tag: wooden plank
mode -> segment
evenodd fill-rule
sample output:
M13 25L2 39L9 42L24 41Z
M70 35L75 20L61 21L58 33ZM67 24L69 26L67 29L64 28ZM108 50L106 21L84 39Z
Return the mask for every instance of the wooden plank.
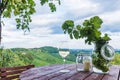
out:
M26 77L27 75L27 77L31 75L33 75L40 72L48 71L49 69L56 68L60 67L60 65L50 65L48 66L36 67L26 71L22 72L23 73L19 76L22 78L22 77Z
M1 76L4 76L16 74L20 73L26 70L25 68L24 70L20 70L8 72L1 73Z
M63 65L56 65L54 66L50 67L52 66L42 67L34 68L24 72L20 75L20 78L23 80L31 80L36 79L42 76L45 76L49 74L53 73L62 69L63 69ZM73 65L75 64L67 64L66 67L68 67Z
M27 76L28 77L32 75L32 76L39 73L39 75L45 74L47 70L48 71L53 70L59 68L59 66L61 70L63 67L62 66L64 65L50 65L50 66L36 67L26 71L22 72L23 73L19 76L22 78L26 77Z
M63 74L55 76L54 76L48 79L50 80L63 80L75 74L76 72L77 74L76 67L75 65L68 67L67 69L71 70L69 71L71 72L64 72L66 73L60 72L58 72ZM47 80L47 79L43 79L46 80ZM56 75L55 73L54 75ZM41 80L41 79L40 78L40 80Z
M1 72L4 71L16 70L21 69L28 69L34 67L34 65L26 65L28 66L24 66L12 67L0 68Z
M0 77L1 75L1 80L11 80L15 78L19 78L20 73L30 68L34 67L34 65L26 65L28 66L24 66L12 67L0 68L0 73L1 71Z
M98 74L94 73L84 79L85 80L102 80L102 79L104 76L104 74Z
M114 66L116 65L112 66L111 65L109 74L104 76L102 80L118 80L119 72L119 68L120 66Z
M15 75L13 76L7 77L0 79L3 80L8 80L17 79L18 80L19 76L20 75Z
M34 78L34 79L43 80L50 80L52 78L59 76L66 73L60 72L61 68L60 70L56 70L55 72L51 72L51 73L40 76L38 78ZM67 69L72 70L76 67L74 65L68 66L70 65L67 65ZM63 70L63 67L62 68Z
M61 75L65 73L61 73L58 71L55 72L51 73L47 75L38 77L38 80L48 80L54 77L60 76Z
M77 74L77 72L78 71L75 70L62 74L61 75L50 78L49 80L64 80L72 76L73 75Z
M86 72L82 71L84 72L79 72L76 74L72 76L65 80L83 80L87 77L91 75L93 72Z

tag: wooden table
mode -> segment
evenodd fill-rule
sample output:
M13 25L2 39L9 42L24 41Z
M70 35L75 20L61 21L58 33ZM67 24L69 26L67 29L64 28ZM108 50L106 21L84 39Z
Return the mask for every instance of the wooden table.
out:
M63 69L63 65L58 64L60 65L58 65L53 65L40 67L36 67L28 70L21 73L20 78L22 80L119 80L120 78L120 66L115 66L115 65L110 67L110 71L109 74L105 75L106 74L98 74L91 71L92 72L77 72L76 69L76 65L74 64L69 64L65 65L68 67L66 68L70 70L70 72L64 73L59 71L62 69Z

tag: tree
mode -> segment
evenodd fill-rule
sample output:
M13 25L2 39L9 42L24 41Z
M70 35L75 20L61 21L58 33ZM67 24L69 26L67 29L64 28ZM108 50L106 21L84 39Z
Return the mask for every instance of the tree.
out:
M35 0L0 0L0 44L1 42L1 35L2 27L1 23L2 23L1 19L2 17L5 18L11 18L11 14L12 15L16 16L16 20L15 18L17 25L16 23L17 29L22 29L24 32L29 31L30 31L29 26L28 26L31 21L32 21L31 16L32 14L36 12L35 8L36 2L35 4ZM57 1L60 6L60 0L40 0L40 3L41 5L48 4L50 8L51 12L57 11L56 10L56 6L53 1Z
M14 56L15 56L13 52L9 49L2 50L4 49L2 47L0 50L0 67L12 66L12 63L16 62L14 60Z

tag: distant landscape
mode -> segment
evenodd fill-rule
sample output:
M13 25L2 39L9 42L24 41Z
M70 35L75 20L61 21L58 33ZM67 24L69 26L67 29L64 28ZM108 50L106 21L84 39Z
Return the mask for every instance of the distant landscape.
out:
M0 65L1 67L16 66L31 64L34 64L36 66L42 66L54 64L62 64L63 62L62 58L61 57L58 53L58 48L50 46L44 46L46 47L34 48L28 48L30 49L22 48L18 48L4 49L1 54L2 58L0 60ZM84 49L86 50L82 49L70 49L70 54L67 56L66 61L67 59L66 63L68 64L71 63L75 63L77 54L80 53L87 54L91 54L92 52L92 50L88 49L90 50ZM120 65L120 58L119 60L120 54L119 55L120 51L120 50L116 50L115 49L116 53L114 60L113 59L112 64Z

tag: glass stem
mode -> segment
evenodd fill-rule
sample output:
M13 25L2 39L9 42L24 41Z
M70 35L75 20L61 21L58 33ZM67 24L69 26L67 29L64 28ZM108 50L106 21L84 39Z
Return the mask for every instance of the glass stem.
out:
M66 67L65 63L66 59L64 58L63 58L63 63L64 61L63 66L64 64L64 68L65 70L65 65Z

